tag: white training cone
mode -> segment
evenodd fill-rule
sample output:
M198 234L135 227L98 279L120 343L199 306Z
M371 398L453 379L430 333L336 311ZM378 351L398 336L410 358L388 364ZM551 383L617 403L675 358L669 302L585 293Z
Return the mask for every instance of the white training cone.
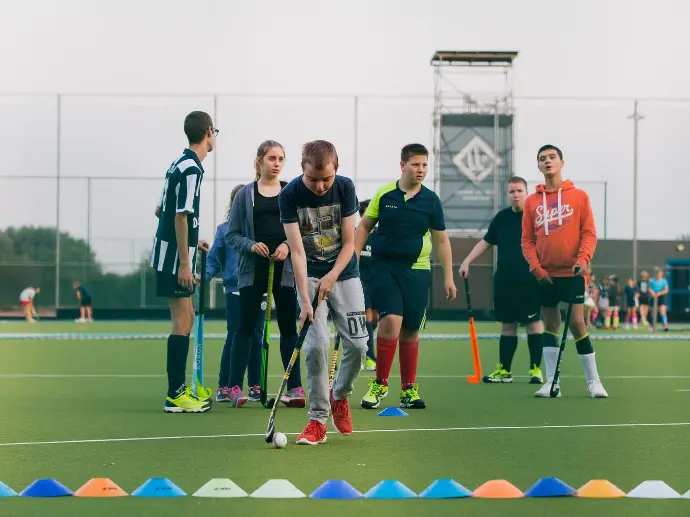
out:
M690 499L690 490L687 491L689 492L686 492L683 496L684 498L689 499Z
M231 480L227 478L213 478L195 492L192 496L196 497L217 498L228 498L247 497L248 493Z
M643 482L627 494L627 497L632 498L666 499L681 498L680 494L664 482L659 480L648 480Z
M303 498L307 496L298 489L290 482L288 480L280 479L272 479L265 483L250 495L250 497L259 498Z

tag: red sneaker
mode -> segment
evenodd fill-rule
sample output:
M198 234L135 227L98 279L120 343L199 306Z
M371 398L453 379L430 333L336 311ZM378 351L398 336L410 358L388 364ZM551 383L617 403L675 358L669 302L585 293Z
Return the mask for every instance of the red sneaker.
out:
M353 428L350 410L347 398L346 399L338 401L334 399L332 390L330 394L331 414L332 423L335 429L340 435L348 435L352 433Z
M296 441L297 444L317 445L326 442L327 439L326 434L326 425L311 419L301 434L297 436Z

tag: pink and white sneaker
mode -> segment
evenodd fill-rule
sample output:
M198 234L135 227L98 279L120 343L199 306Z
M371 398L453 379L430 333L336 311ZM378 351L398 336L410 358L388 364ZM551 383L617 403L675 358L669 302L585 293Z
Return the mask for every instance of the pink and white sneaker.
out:
M304 408L306 405L306 398L305 393L302 387L298 387L287 391L281 398L280 401L288 407L297 408Z
M244 394L239 386L233 386L230 390L230 401L233 407L240 407L246 403L248 399Z

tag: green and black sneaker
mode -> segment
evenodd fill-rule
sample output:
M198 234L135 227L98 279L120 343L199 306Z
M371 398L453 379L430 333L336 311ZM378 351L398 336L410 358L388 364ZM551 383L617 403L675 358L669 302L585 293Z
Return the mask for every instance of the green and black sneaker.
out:
M483 376L483 383L513 383L513 378L511 372L503 368L503 365L499 363L496 369L489 375Z
M402 389L400 397L400 408L420 409L424 409L426 406L424 402L420 397L418 393L418 384L408 384Z

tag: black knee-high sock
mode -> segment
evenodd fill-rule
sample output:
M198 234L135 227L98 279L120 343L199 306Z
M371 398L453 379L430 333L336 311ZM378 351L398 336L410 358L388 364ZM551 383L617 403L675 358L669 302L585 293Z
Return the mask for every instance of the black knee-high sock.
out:
M167 349L167 364L168 386L168 396L174 397L178 394L178 390L185 384L186 368L189 346L189 335L176 335L172 334L168 336Z
M541 364L543 356L543 334L529 334L527 337L529 353L530 357L530 363L529 368L532 368L536 365L538 368Z
M578 355L583 355L590 354L594 352L591 340L588 334L586 334L582 337L576 339L576 348Z
M366 326L368 331L367 351L366 356L375 361L376 359L374 341L374 326L372 322L366 322Z
M511 371L512 361L518 345L518 336L511 336L501 335L499 341L499 361L507 371Z

